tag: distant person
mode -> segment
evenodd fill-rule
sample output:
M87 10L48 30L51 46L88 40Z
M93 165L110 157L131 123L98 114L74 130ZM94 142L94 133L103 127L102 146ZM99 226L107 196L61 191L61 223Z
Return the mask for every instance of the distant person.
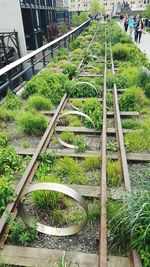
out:
M129 23L128 18L128 16L125 16L124 21L124 26L125 32L127 32Z
M120 25L122 26L123 25L123 21L124 17L122 13L120 16Z
M132 38L133 28L134 30L134 26L135 20L134 22L133 16L130 16L128 20L129 28L129 34Z
M144 24L142 18L143 17L139 17L139 19L137 25L137 41L140 43L143 30L144 26Z

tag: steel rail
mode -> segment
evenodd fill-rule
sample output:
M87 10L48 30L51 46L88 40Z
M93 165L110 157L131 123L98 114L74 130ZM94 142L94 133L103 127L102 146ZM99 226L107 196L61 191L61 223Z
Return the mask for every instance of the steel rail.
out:
M124 143L123 132L121 121L121 119L118 100L117 87L115 83L114 82L112 90L113 94L114 104L114 108L115 114L114 112L117 134L119 145L119 149L120 157L122 168L124 181L126 190L130 192L131 194L131 185L129 175L127 160L126 152ZM115 75L115 72L113 58L111 46L111 43L110 46L110 54L112 69L112 74Z
M16 217L18 212L17 207L23 194L23 191L26 185L31 182L34 176L36 170L39 165L38 157L40 153L44 152L46 149L51 138L53 134L55 125L60 113L64 107L67 101L67 94L64 94L60 103L52 119L39 144L27 167L18 184L15 190L15 199L12 203L8 204L0 220L0 248L3 248L3 246L7 237L9 230L7 219L8 219L8 214L12 214L14 218Z
M100 239L99 258L99 267L106 267L107 265L107 217L107 210L106 206L107 198L107 186L106 173L107 155L106 151L107 147L107 117L106 98L106 83L107 63L107 57L106 42L105 45L105 53L104 68L104 72L103 91L103 109L102 107L103 113L103 121L102 134L101 139L102 137L101 148L101 190L100 194L101 204L100 226Z

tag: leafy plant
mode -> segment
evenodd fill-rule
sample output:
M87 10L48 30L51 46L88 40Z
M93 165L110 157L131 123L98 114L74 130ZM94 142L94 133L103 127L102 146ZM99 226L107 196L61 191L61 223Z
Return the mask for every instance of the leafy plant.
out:
M112 187L113 186L117 186L121 184L122 178L122 171L121 166L119 161L115 161L107 160L107 167L106 171L107 177L107 182L108 186Z
M19 125L22 131L27 134L32 135L40 136L41 135L44 133L47 127L48 123L47 124L47 119L44 115L40 114L33 113L29 112L24 112L20 118L19 119Z
M102 116L101 105L97 99L93 98L94 99L88 99L84 102L83 107L83 112L87 114L92 120L96 128L97 129L101 129L102 125ZM90 128L93 127L92 123L87 120L88 119L83 119L83 121L87 128L88 127Z
M75 76L77 69L77 67L76 66L72 64L67 64L69 65L66 65L62 72L64 72L62 73L67 75L68 75L68 76L70 80Z
M112 152L116 152L118 150L118 146L117 142L113 141L109 141L108 143L107 141L107 150L111 151Z
M76 136L74 141L75 149L77 152L85 152L86 148L87 150L87 145L86 145L84 137Z
M4 108L0 108L0 123L5 122L5 123L9 122L13 122L14 120L14 113L10 110L3 107Z
M150 148L150 134L149 130L145 129L139 129L141 130L136 130L132 132L127 133L125 136L125 141L128 145L128 150L132 152L141 151L149 150Z
M9 138L8 139L8 135L7 132L0 132L0 146L5 147L7 146Z
M71 101L72 105L79 109L81 109L83 104L82 100L78 99L72 99Z
M92 171L96 169L100 169L100 159L98 157L94 156L92 157L86 157L83 162L83 167L85 171Z
M32 226L30 228L25 225L21 219L17 218L17 220L15 221L11 218L10 217L8 221L9 223L9 227L11 231L10 235L9 236L9 240L13 241L14 242L23 246L25 246L29 245L29 243L35 240L37 234L36 227L36 222L33 221Z
M68 52L66 48L60 48L57 53L57 56L59 60L63 60L68 58Z
M52 106L52 105L51 101L42 96L36 95L32 96L30 96L27 104L29 110L33 108L33 109L40 110L51 110Z
M14 191L10 181L7 177L3 176L0 176L0 214L2 214L2 213L5 209L8 203L12 201L13 199L13 195Z

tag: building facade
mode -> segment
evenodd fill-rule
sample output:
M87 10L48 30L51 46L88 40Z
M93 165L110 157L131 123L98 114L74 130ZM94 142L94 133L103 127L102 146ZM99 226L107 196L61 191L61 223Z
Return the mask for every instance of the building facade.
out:
M91 0L68 0L69 11L73 12L74 11L90 11L91 4Z

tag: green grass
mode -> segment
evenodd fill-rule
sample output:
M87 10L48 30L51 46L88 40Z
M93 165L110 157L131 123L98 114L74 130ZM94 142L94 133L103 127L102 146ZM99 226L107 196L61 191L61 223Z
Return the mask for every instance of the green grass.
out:
M107 177L107 183L109 187L115 186L119 186L121 184L122 178L122 173L121 166L119 161L114 161L108 160L107 163L107 171L106 169Z
M86 157L83 162L83 164L82 164L85 171L94 171L96 169L100 169L100 160L99 158L95 156L96 157Z
M133 119L135 120L131 119L125 119L121 121L122 123L122 127L125 129L138 129L142 127L142 123L140 121Z
M37 110L50 110L52 109L52 105L51 101L46 98L42 96L36 95L32 96L30 96L28 101L27 102L27 106L28 110L34 109Z
M136 130L132 132L127 133L125 136L125 143L126 143L128 147L128 151L134 152L141 151L146 151L150 149L150 134L149 130L142 129L140 130Z
M92 223L98 219L100 218L100 201L98 199L94 199L92 202L92 203L89 204L88 216L88 220L91 224Z
M74 133L70 132L62 132L60 136L62 140L63 141L67 143L68 143L72 144L74 141L75 136Z

